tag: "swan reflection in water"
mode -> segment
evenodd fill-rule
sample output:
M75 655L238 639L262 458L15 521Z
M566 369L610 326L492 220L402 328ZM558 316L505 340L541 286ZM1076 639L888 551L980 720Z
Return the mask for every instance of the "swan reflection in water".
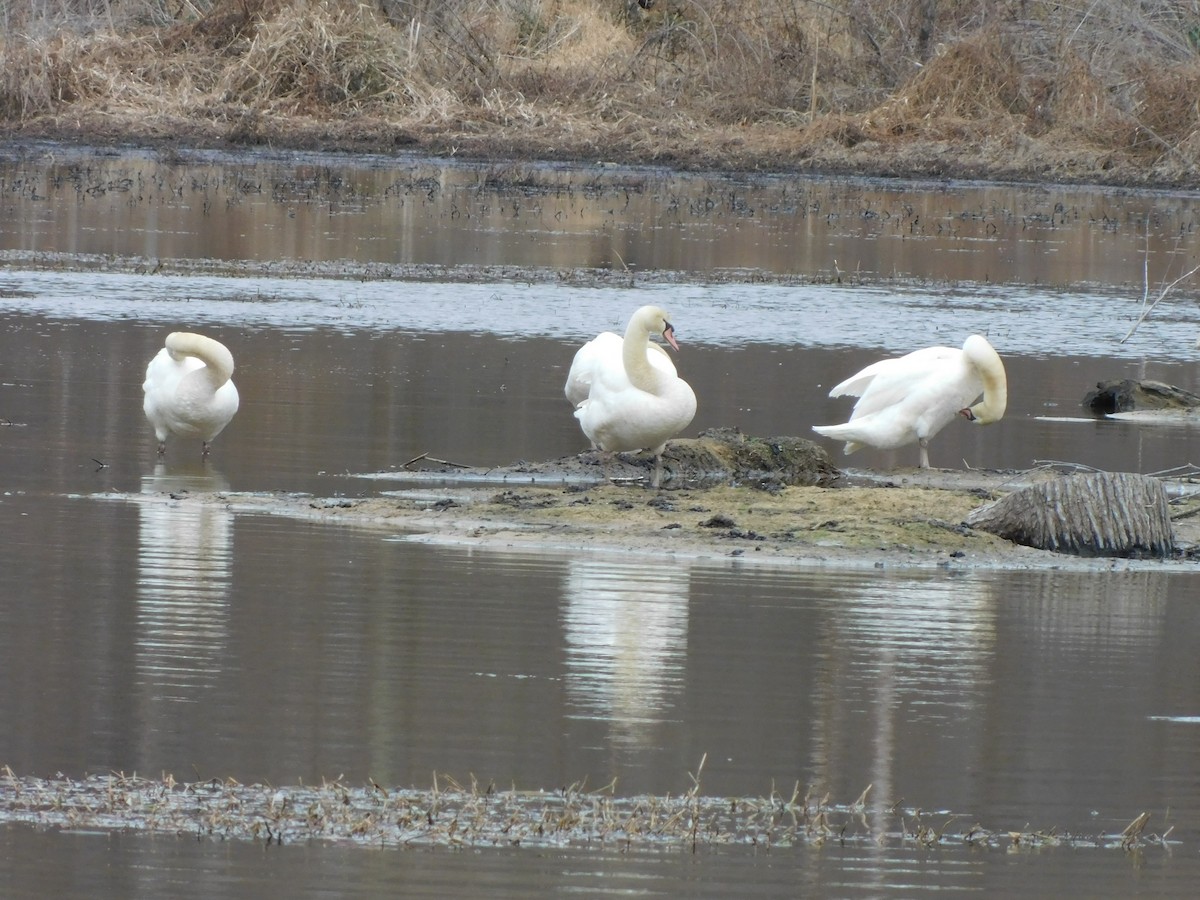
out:
M143 478L139 500L139 525L137 619L137 679L157 700L194 701L198 692L213 685L219 673L228 638L228 607L232 569L233 514L225 508L188 499L187 494L228 489L226 480L201 463L188 470L172 467L170 475L160 462L153 475Z
M940 735L925 754L926 761L945 761L948 783L956 776L949 763L956 742L981 743L997 638L995 583L985 578L907 575L849 579L833 593L828 632L817 641L827 659L824 676L812 689L822 715L814 725L812 769L820 774L815 783L834 783L848 752L864 752L866 768L861 786L873 785L865 802L872 815L885 817L901 791L900 777L912 760L899 755L921 732ZM864 724L870 735L867 746L862 741Z
M687 571L674 566L628 565L605 560L572 560L567 577L562 614L566 641L566 686L571 718L607 721L611 726L614 745L633 750L650 744L654 727L671 720L671 711L684 682L687 639L689 580Z

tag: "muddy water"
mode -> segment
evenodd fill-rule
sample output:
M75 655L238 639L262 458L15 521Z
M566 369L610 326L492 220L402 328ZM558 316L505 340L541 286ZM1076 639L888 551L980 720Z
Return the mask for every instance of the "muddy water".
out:
M1200 689L1194 650L1200 583L1192 573L810 571L430 548L374 534L194 507L163 494L191 489L293 490L356 495L387 488L355 474L386 471L423 452L480 466L569 454L583 445L559 388L574 345L650 297L673 306L684 348L676 362L702 399L694 429L733 423L752 433L802 433L847 412L820 389L879 354L986 330L1009 362L1010 414L992 429L951 426L932 445L934 464L1024 467L1046 458L1149 473L1194 461L1192 430L1064 421L1095 379L1142 373L1200 391L1192 367L1198 314L1184 284L1130 340L1146 247L1155 281L1193 266L1195 198L943 185L922 188L814 181L714 182L655 173L552 171L532 186L526 168L476 169L378 161L83 158L43 150L5 163L0 281L0 722L0 762L26 776L118 771L291 784L335 777L425 788L436 772L527 788L612 782L621 794L685 792L702 757L705 795L789 793L797 781L846 804L866 789L874 816L964 817L991 829L1051 828L1082 835L1118 832L1143 809L1179 842L1171 851L927 852L909 844L725 849L698 854L612 848L466 853L262 845L0 828L0 874L12 896L374 895L401 885L413 895L609 892L726 897L802 892L872 896L972 890L1037 896L1188 892L1200 874L1194 756ZM203 463L197 447L174 443L161 461L139 407L142 372L165 332L185 323L221 336L236 354L243 409ZM505 266L526 279L473 270L468 280L382 278L359 266ZM287 277L206 275L182 262L248 260L290 269ZM544 278L545 268L616 268L613 249L645 282ZM911 465L916 454L853 456L855 465ZM112 490L144 494L136 504L99 498Z

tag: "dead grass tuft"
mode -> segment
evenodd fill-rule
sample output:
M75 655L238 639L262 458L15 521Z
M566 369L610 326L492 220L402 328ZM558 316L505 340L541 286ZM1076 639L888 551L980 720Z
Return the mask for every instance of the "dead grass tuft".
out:
M1195 140L1200 126L1200 62L1193 61L1166 68L1147 64L1139 67L1138 76L1143 88L1142 95L1135 111L1138 125L1152 134L1157 141L1173 147L1179 147Z
M371 104L408 107L415 98L411 83L412 49L380 16L365 5L335 2L286 5L279 12L256 23L250 40L233 65L226 66L217 85L222 100L238 102L252 108L269 108L276 112L309 114L343 105L354 111Z
M1112 101L1110 93L1085 62L1069 49L1064 54L1059 70L1052 75L1032 75L1029 80L1032 97L1028 112L1028 131L1035 135L1056 134L1066 140L1083 140L1089 143L1108 143L1121 134L1125 143L1132 138L1133 123Z
M875 128L894 135L920 129L960 129L963 122L985 122L992 128L1002 121L1025 116L1029 108L1029 100L1025 92L1021 68L1010 47L999 32L990 29L944 49L867 118Z
M49 113L60 107L75 103L81 99L72 64L76 55L73 37L62 35L40 42L10 43L4 54L3 65L0 69L0 112L5 118L21 120Z
M236 53L251 39L258 24L286 10L286 0L240 0L240 2L216 2L202 15L175 24L166 30L163 41L163 52L174 53L185 51L210 51L220 53Z

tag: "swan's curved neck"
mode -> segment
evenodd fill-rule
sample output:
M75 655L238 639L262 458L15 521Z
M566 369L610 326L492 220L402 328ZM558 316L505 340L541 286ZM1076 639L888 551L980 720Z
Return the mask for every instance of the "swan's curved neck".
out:
M984 387L983 398L981 402L970 408L973 419L979 424L986 425L1000 420L1006 411L1007 399L1007 388L1006 373L998 356L994 359L982 360L977 367Z
M174 354L192 356L200 359L205 363L207 376L217 387L230 380L234 370L234 361L231 353L223 344L207 336L185 332L175 332L168 335L164 345Z
M624 337L622 351L623 364L630 382L636 387L647 392L654 392L659 382L657 371L649 361L647 355L651 329L643 319L636 317L629 322Z

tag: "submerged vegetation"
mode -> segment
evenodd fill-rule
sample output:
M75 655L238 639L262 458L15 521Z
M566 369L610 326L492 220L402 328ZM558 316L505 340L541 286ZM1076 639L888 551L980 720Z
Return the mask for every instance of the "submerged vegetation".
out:
M0 122L8 135L380 150L404 147L443 154L657 163L736 169L762 168L909 175L1005 177L1200 186L1200 8L1194 0L1100 0L1076 4L1031 0L952 2L866 0L522 0L12 0L0 6Z
M916 846L921 848L998 847L1017 850L1056 847L1136 850L1149 846L1168 846L1171 827L1160 834L1146 831L1151 815L1143 811L1121 831L1078 834L1045 829L994 830L949 813L869 803L870 786L851 804L836 804L797 784L788 796L772 791L763 797L704 797L698 776L692 776L692 788L675 796L615 797L612 785L595 791L578 784L554 790L500 790L493 784L464 786L451 777L435 774L431 790L389 789L374 782L358 788L339 780L315 786L244 785L232 779L181 783L169 775L157 780L117 773L77 780L19 777L7 767L0 781L0 820L47 828L165 833L220 840L251 840L278 844L307 841L391 847L609 847L615 849L698 849L719 846L739 846L765 850L826 843Z

